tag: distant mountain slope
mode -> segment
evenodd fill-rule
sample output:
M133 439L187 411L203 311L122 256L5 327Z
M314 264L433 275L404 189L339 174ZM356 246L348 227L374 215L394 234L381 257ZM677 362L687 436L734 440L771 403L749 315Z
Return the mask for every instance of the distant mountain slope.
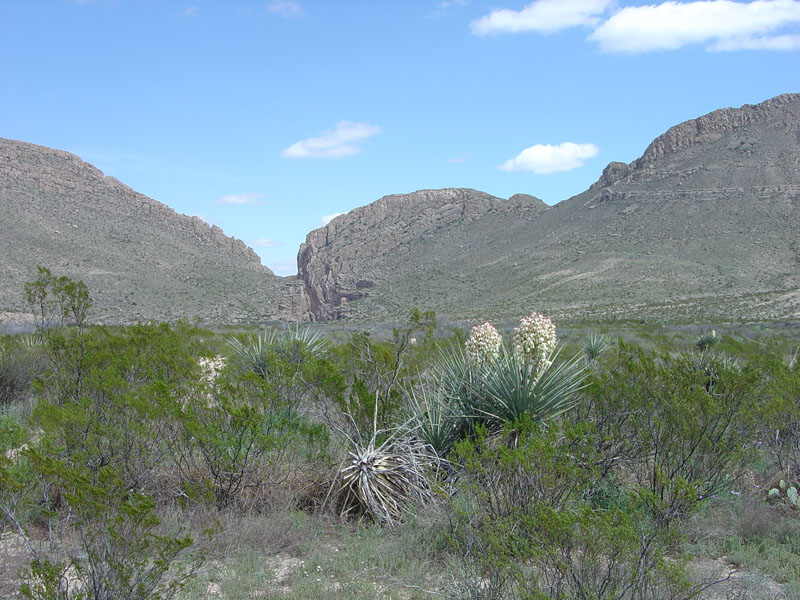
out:
M497 318L515 316L534 308L558 315L678 318L798 318L800 300L800 94L786 94L754 106L720 110L676 126L652 142L641 157L630 164L611 163L590 190L551 207L519 200L519 195L507 202L472 190L443 190L388 197L339 217L324 228L310 233L298 256L299 271L312 298L312 309L319 317L384 317L401 313L407 305L418 305L454 318ZM369 248L365 253L353 252L351 248Z
M313 312L320 320L347 316L346 306L348 302L371 295L370 290L375 288L380 292L391 289L392 282L400 272L401 264L394 264L403 257L409 246L415 247L453 224L466 225L487 215L497 213L506 216L531 214L545 209L546 205L536 198L525 196L509 202L472 189L443 189L388 196L338 217L322 228L310 232L298 255L299 277L304 281ZM427 257L421 256L408 266L414 271L417 266L416 261L425 261ZM399 293L405 298L408 289Z
M84 280L95 298L94 317L107 322L124 322L142 319L174 319L179 317L226 321L302 318L307 316L307 304L300 280L276 277L243 242L226 236L219 227L210 227L198 218L181 215L166 206L138 193L67 152L0 138L0 226L0 311L26 311L22 295L23 282L31 278L36 264L48 266L53 272Z

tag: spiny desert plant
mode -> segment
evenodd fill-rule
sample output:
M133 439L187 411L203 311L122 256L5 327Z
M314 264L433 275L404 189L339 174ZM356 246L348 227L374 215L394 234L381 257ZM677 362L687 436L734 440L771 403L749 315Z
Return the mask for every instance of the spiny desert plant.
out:
M406 411L411 432L431 448L441 457L446 457L463 431L463 417L457 411L456 405L447 398L441 386L423 386L416 390L412 389L406 393Z
M611 345L611 340L605 335L594 332L585 340L583 347L583 353L586 359L591 362L595 362Z
M513 352L506 352L492 367L484 383L476 392L477 403L473 408L473 414L479 415L487 424L494 428L501 427L504 423L517 421L526 415L537 421L544 421L554 418L569 409L576 401L578 392L585 386L586 370L578 355L571 359L555 362L559 353L540 357L534 361Z
M431 483L435 476L431 474L432 464L437 463L429 447L420 440L388 440L376 448L373 438L365 447L355 443L354 450L349 453L350 458L340 471L338 477L342 483L338 493L342 503L341 515L364 514L383 524L391 526L399 523L413 506L432 502L436 497Z
M307 328L300 328L299 324L294 324L281 331L270 329L265 329L255 335L247 337L244 341L237 338L228 339L228 344L247 369L254 372L262 378L266 378L270 375L273 359L278 358L295 363L302 362L304 353L317 357L323 355L327 349L328 343L319 333L312 332Z
M447 462L438 457L431 447L418 438L408 435L408 423L397 428L379 445L375 443L385 432L377 428L378 417L376 408L373 417L373 433L367 444L348 437L352 448L338 472L330 489L338 482L342 482L336 492L340 502L342 516L355 515L367 515L379 523L390 526L398 524L413 506L432 502L436 498L432 483L436 478L436 471Z
M798 484L791 484L784 480L780 480L777 486L768 490L767 499L771 502L784 501L792 507L797 509L800 502L800 497L798 494Z
M702 332L695 341L695 345L700 352L703 353L711 348L718 343L719 339L717 336L716 330L712 329L710 332Z

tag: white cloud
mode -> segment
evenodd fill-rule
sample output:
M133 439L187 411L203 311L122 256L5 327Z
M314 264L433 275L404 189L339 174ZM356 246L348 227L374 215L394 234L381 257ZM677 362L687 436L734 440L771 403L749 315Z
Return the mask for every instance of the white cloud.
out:
M657 5L649 5L623 8L595 29L588 39L598 43L601 49L610 52L636 53L660 50L674 50L691 44L706 43L709 50L770 49L792 50L798 48L798 35L768 35L787 26L800 24L800 0L757 0L750 2L735 2L731 0L701 0L692 2L667 1Z
M291 0L273 0L267 5L266 10L269 12L274 13L286 18L297 18L303 16L304 11L300 4Z
M525 149L515 157L506 161L499 169L507 171L533 171L538 174L546 174L570 170L584 165L584 160L591 158L598 154L599 150L594 144L578 144L571 142L566 142L558 145L535 145Z
M243 205L248 204L254 204L256 200L262 196L262 194L254 193L245 193L243 194L228 194L223 196L217 200L218 203L227 204Z
M595 26L599 21L599 17L615 4L615 0L536 0L520 10L502 9L495 9L487 15L473 21L470 26L473 34L484 35L533 31L541 33L551 33L575 26Z
M338 212L337 212L332 214L322 216L321 221L323 225L326 225L335 218L346 213Z
M722 40L708 47L709 51L721 52L726 51L749 50L766 50L789 51L800 49L800 35L787 35L755 37L733 38Z
M287 158L340 158L359 153L362 149L359 143L380 132L380 127L366 123L361 123L346 121L340 121L333 130L327 130L320 136L296 142L281 152L281 156Z
M270 239L264 238L260 238L252 242L253 245L258 247L269 248L274 247L279 245L279 242Z
M183 16L189 17L197 14L198 7L193 5L186 8L183 12Z

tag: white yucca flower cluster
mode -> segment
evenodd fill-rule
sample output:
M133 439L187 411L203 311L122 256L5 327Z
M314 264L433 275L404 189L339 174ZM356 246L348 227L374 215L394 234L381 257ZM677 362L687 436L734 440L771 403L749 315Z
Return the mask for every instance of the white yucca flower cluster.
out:
M544 370L551 364L549 357L555 349L557 341L555 327L550 318L539 313L535 312L521 319L519 327L515 328L513 344L514 352L520 357L528 358L534 362L538 362L540 371Z
M468 338L465 343L466 354L469 358L479 364L491 364L499 357L502 345L502 337L490 323L485 322L473 327Z
M521 319L519 326L515 328L512 347L514 355L519 359L528 360L537 364L539 374L551 365L550 357L554 351L557 343L556 330L550 318L537 312L535 312ZM466 355L477 364L491 365L499 358L502 348L502 337L490 323L485 322L472 328L465 345Z

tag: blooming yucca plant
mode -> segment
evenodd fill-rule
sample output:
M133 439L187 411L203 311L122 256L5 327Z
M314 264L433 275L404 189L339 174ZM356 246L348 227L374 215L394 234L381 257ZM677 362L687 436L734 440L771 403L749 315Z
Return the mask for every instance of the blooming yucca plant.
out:
M525 358L537 363L539 373L551 364L550 356L555 349L557 341L555 326L550 318L535 311L527 316L522 318L519 325L515 330L513 341L514 352L518 357Z
M467 355L475 364L490 365L499 357L502 345L502 337L490 323L485 322L473 327L468 338L465 343L465 348Z

